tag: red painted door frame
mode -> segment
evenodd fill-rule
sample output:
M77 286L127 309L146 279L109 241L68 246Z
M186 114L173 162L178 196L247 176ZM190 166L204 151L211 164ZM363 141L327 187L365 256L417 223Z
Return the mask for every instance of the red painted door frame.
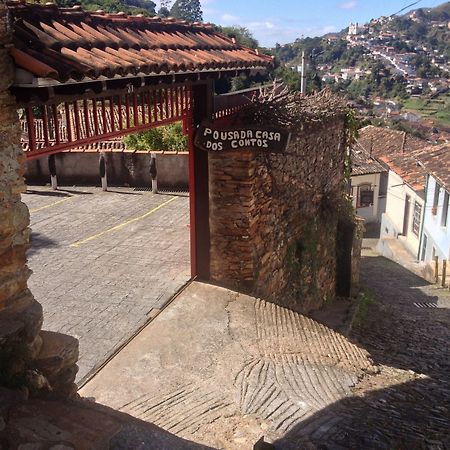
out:
M198 148L194 144L195 129L203 120L212 120L214 111L214 85L212 79L205 83L192 86L192 106L189 113L193 115L188 117L189 165L190 216L191 273L192 277L204 280L209 280L210 274L210 239L209 216L209 185L208 162L208 153Z

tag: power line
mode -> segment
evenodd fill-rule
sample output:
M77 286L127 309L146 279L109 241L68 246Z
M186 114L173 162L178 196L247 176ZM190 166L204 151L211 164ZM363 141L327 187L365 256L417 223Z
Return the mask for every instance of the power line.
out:
M418 0L412 3L407 6L406 6L397 12L391 15L392 16L398 15L399 14L409 8L418 4L419 3L420 3L424 0Z

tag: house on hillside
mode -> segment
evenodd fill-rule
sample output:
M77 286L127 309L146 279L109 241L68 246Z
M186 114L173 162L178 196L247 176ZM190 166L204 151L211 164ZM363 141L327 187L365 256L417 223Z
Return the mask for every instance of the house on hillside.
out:
M404 132L387 128L369 125L359 130L359 135L356 143L352 150L352 188L353 202L358 214L365 218L367 223L374 222L381 223L383 214L386 210L388 191L388 185L389 175L391 171L389 165L381 158L396 155L407 155L426 146L426 142L411 136ZM371 190L373 194L373 202L369 205Z
M357 142L352 150L351 194L353 200L353 204L358 216L364 218L366 223L380 223L382 213L384 212L386 191L381 184L382 175L387 175L387 170L377 159L373 157Z
M398 153L380 157L381 161L389 168L386 201L386 209L381 221L380 239L378 247L379 252L389 257L389 239L397 239L413 257L417 259L421 238L421 233L425 208L425 193L426 171L413 154Z
M428 148L418 156L421 163L427 173L426 190L426 202L423 225L423 232L420 249L419 259L428 264L432 263L436 256L441 260L450 258L450 223L449 210L450 188L450 144L444 144Z

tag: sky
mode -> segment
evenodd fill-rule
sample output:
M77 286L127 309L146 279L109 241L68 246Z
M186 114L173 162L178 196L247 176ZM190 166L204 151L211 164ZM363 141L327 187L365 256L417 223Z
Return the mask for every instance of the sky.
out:
M386 15L390 15L411 4L415 0L201 0L202 8L205 22L211 22L221 25L239 25L247 27L259 41L260 45L270 47L278 43L282 44L295 41L294 39L309 36L319 36L331 32L339 31L348 26L350 22L365 23L371 19ZM423 0L409 10L421 7L432 7L444 3L443 0Z

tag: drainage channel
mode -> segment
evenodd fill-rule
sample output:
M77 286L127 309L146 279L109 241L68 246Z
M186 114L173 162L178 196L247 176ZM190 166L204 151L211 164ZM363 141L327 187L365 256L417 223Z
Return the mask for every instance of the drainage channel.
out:
M179 196L188 197L189 195L189 190L186 188L176 188L172 189L168 188L158 188L158 193L161 194L166 195ZM147 192L151 192L152 188L147 186L145 187L136 187L133 189L134 191Z
M438 306L436 303L426 302L415 302L414 305L415 306L418 308L438 308Z

